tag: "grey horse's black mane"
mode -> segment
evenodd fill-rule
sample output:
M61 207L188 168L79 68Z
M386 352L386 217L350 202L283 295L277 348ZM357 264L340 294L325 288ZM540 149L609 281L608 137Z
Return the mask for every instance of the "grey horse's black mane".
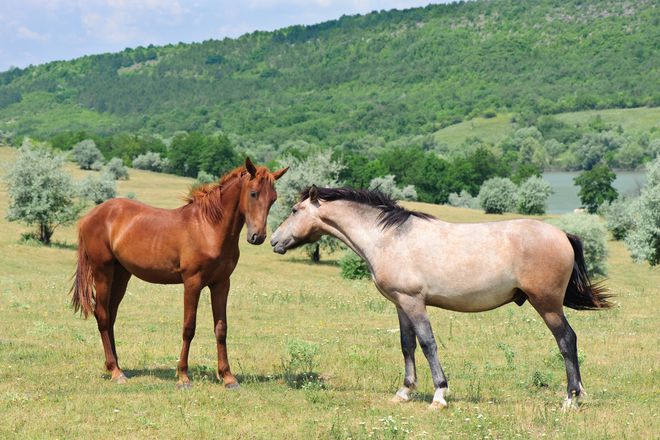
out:
M397 201L382 192L378 190L355 189L347 187L335 188L329 188L317 187L318 198L323 201L345 200L367 205L372 206L381 210L378 219L379 225L384 229L391 227L397 227L402 225L412 216L427 220L435 218L432 215L421 212L408 210L398 204ZM301 190L300 197L300 202L309 198L311 186Z

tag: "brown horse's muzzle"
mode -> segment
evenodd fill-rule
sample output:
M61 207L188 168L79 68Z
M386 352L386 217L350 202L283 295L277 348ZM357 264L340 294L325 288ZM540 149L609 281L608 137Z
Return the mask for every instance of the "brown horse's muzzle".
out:
M247 239L248 243L255 245L259 245L263 243L265 241L266 237L266 233L264 232L259 233L250 231L249 227L248 229L247 234Z

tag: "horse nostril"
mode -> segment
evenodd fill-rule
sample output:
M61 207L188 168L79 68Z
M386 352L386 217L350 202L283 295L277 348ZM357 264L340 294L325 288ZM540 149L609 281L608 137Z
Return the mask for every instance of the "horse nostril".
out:
M250 242L253 243L257 241L257 237L258 235L257 233L253 233L251 237L250 238Z

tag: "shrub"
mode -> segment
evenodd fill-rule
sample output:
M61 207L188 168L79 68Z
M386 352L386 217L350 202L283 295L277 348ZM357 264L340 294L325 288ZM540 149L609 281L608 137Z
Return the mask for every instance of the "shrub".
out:
M607 253L605 237L606 237L606 231L604 226L597 216L583 213L572 213L563 215L556 219L550 219L548 222L558 227L564 231L579 236L583 243L585 261L588 273L592 276L603 275L607 275L606 263Z
M351 251L349 251L340 259L339 264L341 268L341 276L346 279L360 279L369 278L371 275L367 263L358 255Z
M500 214L513 211L516 205L516 195L517 189L515 185L510 179L506 178L494 177L484 182L480 189L478 197L480 205L486 213Z
M79 191L81 196L97 204L99 204L111 198L116 197L116 182L113 176L104 173L99 177L87 176L80 184L80 189Z
M639 261L646 260L649 264L654 265L660 264L660 157L652 162L648 168L646 183L642 191L637 203L635 227L629 233L626 238L625 243L630 250L635 261Z
M200 170L197 175L197 177L195 181L193 186L198 186L214 182L219 179L218 178L207 172L203 171Z
M92 166L98 163L99 164L103 164L103 155L97 147L94 141L90 139L86 139L77 143L72 150L72 159L79 165L81 169L88 170L93 169Z
M161 172L168 168L169 162L167 158L161 158L160 153L150 151L139 155L132 161L132 165L134 168L157 172Z
M417 200L417 194L414 185L409 185L403 188L399 188L396 184L395 180L395 176L390 174L385 176L373 178L370 182L369 187L370 190L378 190L388 195L392 198L398 200Z
M8 187L10 202L7 218L10 221L21 221L30 226L38 226L37 238L44 244L50 244L50 240L54 231L58 226L73 223L84 206L75 200L77 192L71 176L63 171L64 156L54 155L48 150L33 148L29 146L25 146L20 149L18 158L5 177Z
M635 220L634 213L638 211L636 199L619 198L611 202L605 201L599 209L599 213L603 216L606 222L606 227L611 233L615 240L623 240L631 229L635 226Z
M547 206L547 201L552 191L550 184L541 178L536 176L532 176L523 182L518 189L517 198L517 209L519 213L526 214L544 214Z
M460 194L456 193L451 193L448 198L448 203L452 206L472 209L476 209L480 208L480 206L478 198L474 197L468 192L465 190L461 190Z
M128 180L129 177L128 172L128 168L126 167L121 159L114 157L109 161L104 169L104 173L116 180Z
M282 363L284 374L284 378L289 385L295 388L300 388L305 385L312 382L316 382L318 378L318 374L314 373L314 370L317 366L316 358L320 351L318 344L313 343L293 338L286 339L286 356L282 359Z

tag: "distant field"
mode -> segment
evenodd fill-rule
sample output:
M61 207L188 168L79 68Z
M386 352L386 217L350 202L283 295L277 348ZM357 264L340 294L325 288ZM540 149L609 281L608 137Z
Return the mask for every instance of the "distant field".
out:
M625 131L634 132L647 131L655 127L660 129L660 107L643 108L597 110L565 113L552 115L558 119L572 125L582 125L587 124L599 115L604 122L615 127L621 126ZM492 118L484 118L480 117L444 128L434 133L434 137L437 141L446 143L452 146L458 146L471 137L477 137L488 142L497 143L513 131L514 127L510 122L513 114L505 113Z
M618 308L605 312L567 312L578 337L584 382L589 394L579 412L560 413L566 378L553 338L531 306L509 305L487 313L463 314L434 309L429 311L450 385L448 411L428 412L433 389L426 361L418 349L419 392L411 403L397 406L388 402L404 377L395 309L366 281L343 281L335 264L340 255L323 258L323 264L310 264L301 253L274 255L268 246L250 246L241 236L241 259L233 277L229 303L229 353L231 364L243 386L237 391L228 391L214 379L215 345L208 294L203 294L190 359L194 384L190 391L176 391L174 373L181 340L182 294L181 286L157 286L132 279L120 310L116 329L120 362L130 376L127 386L111 384L103 368L103 352L94 320L85 321L71 313L68 293L75 259L73 226L56 231L53 239L60 244L49 249L18 244L20 234L28 228L5 220L8 201L5 185L0 183L0 359L4 372L0 387L0 438L245 438L252 439L555 438L654 438L660 430L660 357L658 351L658 270L632 263L623 245L609 241L609 285L617 295ZM134 192L139 200L165 207L177 207L191 180L167 175L131 170L130 180L119 183L119 194ZM313 370L319 380L301 388L283 377L289 340L305 341L318 347ZM480 221L504 219L465 209L410 203L414 207L451 221ZM13 160L14 150L0 147L0 168Z

